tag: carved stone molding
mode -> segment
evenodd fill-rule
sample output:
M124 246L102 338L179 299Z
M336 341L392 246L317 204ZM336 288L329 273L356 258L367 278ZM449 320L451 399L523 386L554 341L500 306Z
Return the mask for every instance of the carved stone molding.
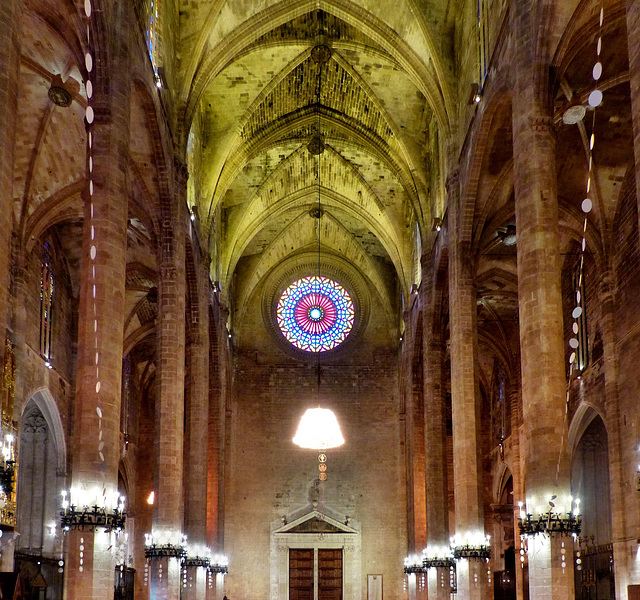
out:
M448 195L451 195L459 185L460 173L460 169L456 166L449 174L446 179L446 183L445 184Z
M178 279L178 268L174 265L161 265L159 268L159 272L161 280L166 282L167 281L174 281Z
M537 133L547 133L551 135L555 136L555 130L554 123L552 118L547 116L538 116L532 117L531 115L528 119L529 125L532 130Z
M177 156L174 156L174 170L176 179L180 184L185 185L189 177L189 173L187 163L181 158Z
M30 411L30 414L23 419L23 429L22 427L23 434L27 434L46 433L48 429L47 423L41 412L38 410Z
M113 113L110 107L107 102L101 102L95 101L93 105L94 115L94 119L93 126L100 126L111 125L113 122ZM95 149L94 154L95 156Z

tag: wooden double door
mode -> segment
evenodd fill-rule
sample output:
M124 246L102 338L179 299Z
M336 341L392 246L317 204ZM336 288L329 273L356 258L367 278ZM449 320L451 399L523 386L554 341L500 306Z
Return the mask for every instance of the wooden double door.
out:
M289 600L342 600L343 594L343 549L291 549L289 551Z

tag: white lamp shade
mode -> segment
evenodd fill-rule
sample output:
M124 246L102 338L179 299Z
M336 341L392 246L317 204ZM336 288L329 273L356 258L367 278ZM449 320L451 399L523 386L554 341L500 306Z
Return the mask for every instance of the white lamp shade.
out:
M308 409L302 417L293 441L297 445L303 448L319 450L324 450L340 446L345 442L336 417L330 409L316 408L312 409Z

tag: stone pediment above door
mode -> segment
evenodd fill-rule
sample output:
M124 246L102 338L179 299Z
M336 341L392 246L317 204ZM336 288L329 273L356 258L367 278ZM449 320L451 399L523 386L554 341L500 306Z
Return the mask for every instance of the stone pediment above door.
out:
M360 523L356 520L326 507L321 511L312 506L307 506L271 524L270 579L272 592L271 600L289 600L290 551L311 550L318 561L320 550L335 550L340 552L342 557L343 600L358 600L362 597L361 566L361 546Z
M276 534L356 534L359 532L352 527L326 514L313 510L280 527L273 532Z

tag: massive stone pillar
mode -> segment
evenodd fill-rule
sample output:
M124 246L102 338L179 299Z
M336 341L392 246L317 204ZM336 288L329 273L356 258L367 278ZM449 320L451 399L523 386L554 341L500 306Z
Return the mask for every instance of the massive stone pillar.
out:
M423 298L423 379L425 438L424 446L427 450L425 456L427 557L444 557L449 547L447 465L446 458L446 426L445 403L443 385L443 363L444 349L439 312L439 300L441 296L432 267L423 268L423 282L421 291ZM428 569L427 584L429 600L450 600L449 578L449 568L433 567Z
M628 584L637 580L638 565L635 559L637 544L635 539L629 540L628 532L638 526L637 498L625 492L627 486L625 474L633 473L636 465L629 460L636 457L637 445L634 439L621 434L622 417L618 384L618 376L620 369L618 357L619 349L616 333L616 289L613 273L609 270L602 275L599 287L598 300L602 311L601 324L605 370L606 421L610 480L611 519L616 591L615 598L625 598ZM631 457L624 461L625 456Z
M522 444L521 415L520 384L510 381L511 422L512 442L511 464L513 479L513 492L514 504L520 499L525 497L524 488L523 471L524 473L521 451ZM516 600L525 600L525 593L525 546L519 534L518 523L519 511L514 508L514 521L516 564ZM514 358L514 364L518 364L518 358Z
M167 199L167 205L163 206L163 217L160 236L158 301L159 305L157 355L155 466L154 473L156 498L154 508L152 533L155 541L172 545L176 547L180 545L183 532L183 488L184 393L185 359L185 225L186 166L175 160L175 181L173 195ZM151 597L155 600L179 600L181 580L180 563L176 557L153 558L151 572Z
M103 501L103 489L110 498L117 492L120 451L120 415L123 333L125 313L125 291L128 202L128 157L131 86L127 61L128 46L124 33L115 54L110 57L104 48L95 49L103 67L109 64L112 73L118 73L106 83L104 76L94 78L94 104L95 120L90 129L92 140L92 164L87 160L87 180L93 182L93 196L88 185L85 197L79 303L76 389L74 404L72 474L72 499L82 497ZM113 536L99 529L95 533L88 531L71 531L67 540L66 597L101 600L113 598L115 554L110 548L114 543ZM117 22L123 17L119 10L110 16Z
M224 383L223 372L223 361L222 357L226 340L222 339L217 327L215 312L209 311L209 398L210 402L209 409L207 453L208 457L207 474L208 483L207 504L207 543L212 551L221 551L222 538L220 509L223 447L222 442L225 415L223 387Z
M481 467L480 462L480 397L478 384L477 295L475 284L475 263L469 242L465 241L462 234L462 211L458 174L456 170L448 179L449 247L450 251L449 268L451 384L452 404L455 523L456 545L467 545L480 546L484 538L484 522ZM457 561L458 593L459 597L466 600L484 599L487 595L486 565L484 560L475 558L461 558Z
M224 494L223 483L225 406L224 378L224 356L227 339L222 336L217 321L222 320L219 313L220 307L218 303L219 295L214 295L215 309L209 311L209 408L207 454L207 543L213 555L223 554L223 531L222 527ZM224 585L224 575L211 573L207 582L207 600L222 600ZM216 287L213 293L217 293Z
M632 117L634 146L636 189L636 197L639 208L638 213L640 217L640 0L626 0L627 18L627 36L628 46Z
M558 225L558 207L556 187L555 140L548 90L548 64L540 57L535 35L538 25L531 22L530 3L513 2L513 15L516 71L513 94L513 123L518 286L523 416L523 443L522 448L527 512L536 515L550 511L564 513L571 509L570 475L567 444L567 420L565 416L566 385L561 288L561 268ZM536 535L528 540L530 596L538 600L574 597L572 549L572 540ZM563 542L568 546L568 559L562 567L561 548ZM555 494L554 507L548 503Z
M4 348L4 333L7 323L9 299L10 250L11 234L13 227L13 182L15 137L17 116L20 64L20 46L22 22L23 0L3 0L0 6L0 108L0 180L0 320L1 330L0 364L3 364Z
M408 545L410 554L420 554L426 543L425 474L424 414L421 377L416 380L413 369L415 355L420 352L415 345L421 343L421 332L415 331L415 324L410 324L412 311L417 309L414 304L414 309L409 308L405 314L405 321L407 325L404 336L401 361L402 375L402 391L404 399L406 420L405 425L407 472L407 506L409 518ZM408 302L413 302L415 297L411 295Z
M186 401L186 437L185 500L185 529L189 542L189 554L187 564L187 585L182 596L187 600L205 600L207 578L205 568L198 566L189 560L205 554L204 550L207 544L207 448L209 409L209 292L208 261L204 257L196 261L196 281L197 293L192 295L192 302L197 302L197 310L192 309L188 353L189 360L188 395Z
M23 410L28 400L25 396L26 390L26 380L28 376L26 365L26 339L27 317L27 300L29 296L28 285L28 271L25 263L24 250L20 250L14 260L13 271L13 305L12 309L13 327L13 342L15 346L14 411L13 419L19 422Z

